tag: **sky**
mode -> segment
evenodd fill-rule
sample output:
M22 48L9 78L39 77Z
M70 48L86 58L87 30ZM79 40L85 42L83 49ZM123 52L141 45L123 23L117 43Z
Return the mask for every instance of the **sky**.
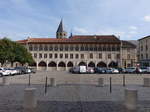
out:
M63 19L64 27L68 34L73 33L73 35L115 35L123 40L136 40L146 36L150 35L150 0L0 0L0 38L7 37L13 40L20 40L25 39L29 37L38 38L56 38L55 34L61 19Z

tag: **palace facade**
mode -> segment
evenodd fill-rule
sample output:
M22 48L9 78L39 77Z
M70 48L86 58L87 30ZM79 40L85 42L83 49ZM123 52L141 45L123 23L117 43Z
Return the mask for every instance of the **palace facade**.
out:
M38 71L39 70L52 70L50 71L57 70L67 70L72 67L75 66L81 65L85 65L89 67L126 67L135 66L136 60L137 62L136 55L136 46L131 43L127 41L122 41L114 35L73 35L71 34L68 39L67 36L67 32L64 31L63 25L62 21L61 21L57 30L56 34L56 38L34 38L28 37L27 39L18 41L21 44L25 45L27 49L31 52L33 57L35 61L35 63L29 66L36 67Z

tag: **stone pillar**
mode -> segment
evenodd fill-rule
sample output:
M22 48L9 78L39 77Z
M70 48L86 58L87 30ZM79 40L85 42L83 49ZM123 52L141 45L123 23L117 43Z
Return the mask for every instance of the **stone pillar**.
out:
M99 78L98 81L98 86L103 87L104 85L104 78Z
M38 71L38 60L36 63L36 68Z
M56 86L56 83L55 78L50 78L50 86Z
M4 76L3 78L2 76L2 85L9 85L10 83L9 82L9 78Z
M24 91L24 105L23 103L24 112L35 112L35 110L37 106L36 92L36 88L26 88Z
M64 63L66 64L65 69L67 72L68 70L67 63L69 62Z
M125 108L128 110L136 110L137 108L137 101L138 97L137 90L135 89L125 89L125 103L124 101L125 105Z
M46 62L46 71L48 71L48 66L49 62L47 60Z
M56 63L57 65L56 66L56 70L59 71L58 68L58 62Z
M142 86L146 87L150 87L150 78L144 78L144 85Z

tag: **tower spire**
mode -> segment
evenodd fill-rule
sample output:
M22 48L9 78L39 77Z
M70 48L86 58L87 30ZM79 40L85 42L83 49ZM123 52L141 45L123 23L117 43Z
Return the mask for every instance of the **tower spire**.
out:
M57 38L66 38L67 36L67 32L64 31L63 24L63 19L61 19L60 23L57 30L56 35Z

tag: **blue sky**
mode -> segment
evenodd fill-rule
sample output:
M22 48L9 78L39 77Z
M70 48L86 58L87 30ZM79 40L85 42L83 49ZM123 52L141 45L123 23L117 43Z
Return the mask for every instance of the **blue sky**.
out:
M24 39L28 37L42 37L42 38L46 37L55 38L55 33L61 18L63 18L65 29L68 33L68 34L72 31L74 35L82 34L89 35L113 35L120 36L121 39L128 40L135 40L140 38L144 36L150 35L150 10L149 3L150 5L150 0L0 0L0 37L8 37L13 40L17 40Z

